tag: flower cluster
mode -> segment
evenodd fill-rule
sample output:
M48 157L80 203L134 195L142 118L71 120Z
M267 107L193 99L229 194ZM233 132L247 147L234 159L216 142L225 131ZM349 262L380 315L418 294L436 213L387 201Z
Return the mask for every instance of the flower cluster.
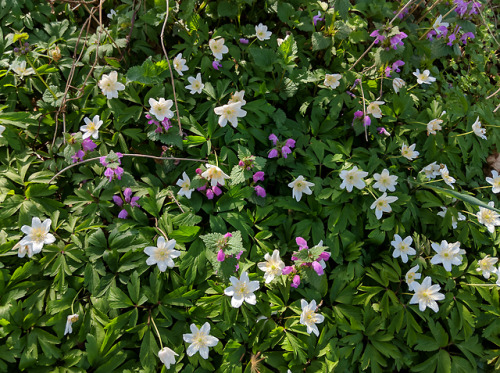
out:
M126 209L125 208L127 204L130 205L131 208L136 207L140 208L140 205L136 202L141 198L136 196L132 198L132 190L129 188L125 188L124 192L123 190L123 195L114 195L113 198L114 203L118 206L123 208L122 209L118 214L118 218L122 219L126 219L128 217L128 213Z
M218 167L210 164L205 164L206 170L204 171L200 168L196 169L196 172L201 178L206 180L206 184L196 188L196 190L205 194L208 199L213 199L215 195L220 196L222 193L221 187L225 185L225 179L230 179L230 177L226 174ZM190 184L189 181L189 187L186 183L184 188L189 188ZM185 181L182 182L185 183Z
M74 163L78 162L83 160L86 154L90 152L93 152L97 146L97 144L93 142L94 141L89 138L85 138L81 143L81 145L82 149L80 149L71 157Z
M268 158L274 158L279 157L280 152L283 158L287 158L288 154L292 153L292 149L295 147L296 141L290 138L285 141L285 143L283 143L279 142L278 137L274 134L269 135L269 140L272 141L274 148L272 148L268 154Z
M121 177L124 172L123 168L120 167L121 163L121 159L123 156L123 154L118 152L116 153L112 151L106 156L100 157L100 162L106 169L104 173L104 176L108 177L109 181L112 181L115 177L119 180L121 180Z

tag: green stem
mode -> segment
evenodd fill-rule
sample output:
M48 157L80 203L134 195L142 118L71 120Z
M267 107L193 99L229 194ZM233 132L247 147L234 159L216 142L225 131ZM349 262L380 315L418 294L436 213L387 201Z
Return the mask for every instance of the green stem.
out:
M57 96L56 95L51 89L43 78L38 72L37 70L32 63L30 59L26 55L26 59L29 64L33 69L38 78L39 78L49 91L51 93L55 100L57 100Z
M158 329L154 321L154 319L150 313L150 318L154 327L156 333L159 340L161 349L163 349L163 346L160 334Z

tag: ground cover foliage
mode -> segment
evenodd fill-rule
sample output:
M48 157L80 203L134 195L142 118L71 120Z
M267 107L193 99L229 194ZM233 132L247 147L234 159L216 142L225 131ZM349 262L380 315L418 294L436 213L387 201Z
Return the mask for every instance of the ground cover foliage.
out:
M268 0L171 1L168 8L163 0L75 1L0 0L0 371L58 372L213 372L394 372L486 372L500 370L500 320L498 256L499 241L500 145L497 10L492 2L335 0L330 2Z

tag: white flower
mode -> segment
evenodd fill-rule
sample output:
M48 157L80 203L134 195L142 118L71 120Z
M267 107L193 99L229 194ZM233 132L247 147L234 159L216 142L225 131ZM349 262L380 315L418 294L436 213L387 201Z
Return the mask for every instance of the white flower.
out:
M103 74L102 78L98 83L98 85L102 91L103 94L106 95L107 99L118 98L118 91L121 91L125 89L125 86L121 83L117 81L118 76L116 71L112 71L109 75Z
M221 38L217 39L210 39L209 42L209 46L215 58L219 60L222 60L224 54L228 53L228 47L224 45L225 40L223 39L225 38Z
M415 282L414 289L415 293L411 299L409 304L414 304L419 303L419 309L423 312L428 307L432 309L433 311L438 312L439 308L436 300L442 300L446 297L440 293L439 294L440 286L436 284L431 286L431 279L428 275L423 281L421 285Z
M22 246L30 244L32 245L32 253L35 254L39 253L41 251L44 244L51 244L55 242L55 237L49 232L51 223L51 219L47 219L42 222L37 216L32 219L32 226L24 225L21 227L21 231L27 235L18 243Z
M401 151L402 156L403 156L409 160L411 161L412 160L418 157L419 153L419 152L414 150L416 145L417 144L413 144L410 146L408 146L404 143L403 143Z
M0 137L4 137L2 135L6 128L5 126L1 125L0 126Z
M261 23L257 26L255 26L256 37L261 41L268 40L269 40L273 32L267 31L268 29L269 28Z
M403 240L398 234L394 234L394 241L391 242L391 244L395 249L392 255L394 259L400 256L404 264L408 262L408 255L416 255L416 250L409 246L412 244L413 240L411 236L408 236Z
M300 317L300 323L307 327L307 332L309 335L312 331L316 336L319 336L319 331L316 325L318 323L322 323L324 320L324 316L318 313L315 313L316 307L316 301L312 300L309 304L306 300L302 299L301 302L302 313Z
M170 100L165 100L164 98L160 98L158 101L150 97L149 102L150 107L151 105L150 114L155 116L158 121L162 121L166 118L172 118L175 114L169 109L173 106L173 101L169 99Z
M243 90L241 91L237 91L231 95L231 97L228 102L228 104L240 103L242 106L246 104L246 100L245 102L244 97L245 91Z
M72 324L77 321L78 321L79 317L79 315L77 314L73 314L68 316L67 317L67 321L65 327L64 335L66 335L72 333Z
M110 20L111 19L118 14L116 12L114 9L111 9L110 13L107 14L107 16Z
M424 172L425 176L430 180L430 179L434 179L438 176L441 175L440 170L441 169L440 165L436 164L436 162L434 162L430 164L422 169L421 172Z
M396 93L398 93L400 89L406 85L406 83L403 79L399 78L395 78L393 81L393 88Z
M22 258L27 255L29 257L27 258L31 258L34 254L37 254L33 252L33 249L32 244L29 244L21 245L19 241L13 248L13 250L19 249L18 250L18 257L21 258ZM39 250L37 253L40 252Z
M438 28L442 26L447 27L449 26L449 23L445 22L442 22L442 20L443 16L441 15L440 14L434 23L432 27L437 33L439 36L442 32Z
M24 78L24 77L35 73L34 69L30 67L31 68L26 68L26 61L21 61L23 62L16 61L11 65L11 69L22 78Z
M256 305L256 297L254 293L260 287L258 281L250 281L248 274L245 270L241 275L239 279L233 276L229 279L232 285L228 287L224 290L224 294L231 297L231 307L238 308L245 302L252 305Z
M339 177L343 180L340 186L341 189L345 189L349 192L351 192L354 186L359 189L363 189L366 185L363 179L364 177L368 176L368 172L363 172L365 171L358 170L357 166L355 166L350 170L344 170L340 172Z
M310 188L316 184L309 182L305 181L304 177L301 175L298 177L292 182L288 184L288 187L293 188L292 193L292 197L295 198L299 202L302 197L302 193L309 195L313 194Z
M163 349L158 352L158 356L161 362L165 365L166 369L170 369L170 365L176 363L175 359L176 358L174 357L179 355L176 353L171 349L167 347L164 347Z
M187 71L188 70L188 66L186 66L186 60L182 58L182 54L180 52L173 60L173 64L174 68L178 73L181 76L183 76L183 71Z
M199 330L194 323L190 325L191 334L183 334L183 339L186 343L190 343L187 349L187 355L192 356L198 351L203 359L208 359L209 353L209 347L213 347L217 345L219 340L215 337L209 335L210 331L210 324L206 321Z
M477 117L476 121L473 123L472 128L473 132L479 137L482 139L487 140L486 133L486 129L481 127L481 122L479 121L479 117Z
M463 221L467 220L466 219L466 218L462 213L458 212L458 220L453 216L452 217L452 228L455 229L457 228L457 225L458 221ZM439 212L436 214L444 219L447 212L447 208L442 206L441 208L443 210Z
M419 265L417 265L413 267L405 274L405 279L410 291L414 291L415 289L415 285L418 283L414 281L421 278L421 274L416 272L419 270Z
M443 123L443 120L439 119L432 119L427 125L427 135L431 134L436 135L437 131L440 131L442 128L441 123Z
M375 173L374 178L377 182L372 186L377 189L381 192L385 192L387 190L393 192L395 191L395 187L397 183L398 176L392 175L390 175L388 170L384 169L381 174Z
M385 102L383 101L374 101L369 104L366 109L367 113L372 115L373 117L377 118L381 118L382 116L382 112L379 106L385 104Z
M149 257L146 262L149 265L153 265L157 264L160 271L163 272L168 268L173 268L175 264L174 263L173 259L179 257L181 253L177 250L175 250L176 240L173 239L166 242L164 236L159 236L157 240L157 246L149 246L144 249L144 251Z
M454 178L449 175L449 172L446 165L442 165L444 166L440 168L440 173L445 183L452 187L452 189L454 189L453 185L456 181Z
M218 123L221 127L226 127L228 120L235 129L238 125L238 117L245 117L247 113L245 110L241 109L243 103L239 102L234 103L230 103L219 107L214 108L215 115L220 115Z
M187 85L186 88L189 89L191 94L195 94L196 93L200 94L204 88L204 84L202 82L201 73L198 73L196 77L188 77L188 82L189 80L190 85Z
M218 167L214 165L208 164L207 164L205 165L207 169L200 176L204 178L211 181L211 185L212 187L217 186L217 184L225 185L225 179L229 179L230 177L226 174Z
M83 133L83 139L90 138L88 137L93 137L94 139L98 139L99 135L99 129L103 123L104 122L100 119L99 115L95 115L92 120L92 122L88 117L84 118L84 123L85 121L86 125L80 127L80 129Z
M430 84L435 81L437 79L431 76L430 75L430 71L428 70L424 70L421 74L419 69L417 69L416 72L413 73L413 75L417 77L417 83L420 84Z
M342 77L342 75L340 74L326 74L325 76L324 85L333 89L337 88L340 84L340 80Z
M479 211L476 216L477 216L478 222L485 225L490 233L493 233L495 229L495 226L500 226L500 215L496 212L487 208L479 207ZM490 201L487 206L494 207L494 202Z
M493 266L498 262L498 258L492 258L488 256L490 255L486 255L484 258L478 261L478 266L479 266L476 270L476 271L481 272L484 277L484 278L489 279L491 273L496 273L496 268Z
M442 263L444 268L448 271L452 271L452 265L458 265L462 264L462 255L465 254L465 251L460 249L460 242L449 243L444 239L441 244L433 243L432 242L431 246L436 253L431 260L431 264L438 264Z
M274 250L272 256L267 253L264 255L265 262L261 262L257 264L259 269L265 272L264 277L265 283L269 283L277 276L282 274L282 271L285 266L285 264L281 259L279 254L279 250Z
M376 217L380 220L383 214L383 212L392 212L392 207L391 209L390 203L392 203L399 199L398 198L398 197L389 196L388 197L386 192L384 192L383 195L374 201L370 208L375 209L375 213Z
M492 177L488 177L486 178L486 182L492 185L492 192L495 193L495 194L500 192L500 176L496 170L493 170L491 171ZM1 135L1 131L0 133Z
M194 188L190 189L191 184L191 180L185 172L183 172L183 178L178 180L176 184L178 186L182 188L178 191L178 195L185 196L189 199L191 198L191 195L194 190Z

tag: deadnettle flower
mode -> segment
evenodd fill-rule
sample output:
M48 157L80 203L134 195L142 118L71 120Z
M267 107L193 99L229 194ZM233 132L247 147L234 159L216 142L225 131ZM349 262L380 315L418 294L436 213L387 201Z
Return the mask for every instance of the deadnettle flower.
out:
M436 300L442 300L446 297L443 294L439 293L440 287L439 285L432 285L431 279L428 275L423 281L422 284L415 282L414 289L415 293L411 299L409 304L419 304L419 310L423 312L428 307L432 309L433 311L438 312L439 308Z
M187 343L191 343L188 347L186 352L188 356L192 356L198 351L203 359L208 359L209 353L209 347L213 347L217 345L219 341L217 338L210 335L210 324L206 321L199 330L194 323L190 325L191 334L183 334L183 340Z
M407 236L404 240L396 233L394 236L394 241L391 242L391 244L395 249L392 254L393 258L401 257L403 263L408 263L408 255L415 255L416 253L415 249L410 246L412 244L413 240L411 236Z
M442 22L443 15L439 15L437 19L435 21L432 27L436 31L438 35L441 33L442 33L442 27L444 27L446 29L449 25L450 24L446 22Z
M386 36L381 34L380 34L378 30L374 30L370 35L371 37L375 37L376 38L374 42L376 44L377 44L384 41L386 38Z
M310 188L316 184L309 182L307 182L301 174L299 177L298 177L292 182L288 184L288 187L292 188L292 197L296 199L299 202L302 197L302 193L309 195L313 194Z
M363 179L364 177L368 176L368 172L363 172L365 171L358 170L357 166L355 166L350 170L344 170L340 172L339 177L343 180L340 186L341 189L345 189L349 192L353 191L353 186L361 190L366 186L366 185Z
M267 31L268 29L269 28L261 23L257 26L255 26L256 37L261 41L268 40L269 40L273 32Z
M157 118L157 120L162 121L166 118L172 118L175 114L169 109L173 106L173 101L169 99L170 100L165 100L164 98L160 98L158 101L152 98L149 99L149 104L151 108L149 112Z
M189 89L191 94L193 94L198 93L198 94L202 93L203 87L204 89L204 85L202 82L201 73L198 73L196 77L188 77L188 80L190 84L185 87Z
M418 157L419 153L419 152L414 150L416 146L416 144L412 144L411 146L408 146L404 143L403 143L401 151L402 156L406 158L411 161Z
M47 219L42 222L37 216L32 219L32 226L24 225L21 227L21 231L27 235L18 243L22 246L31 245L33 254L39 253L42 249L44 244L51 244L55 242L55 237L49 232L51 224L51 219Z
M393 81L393 88L396 93L398 93L400 89L406 85L406 83L403 79L399 78L395 78Z
M419 265L417 265L413 267L406 273L405 278L405 280L408 286L410 291L414 291L415 289L415 285L418 284L415 280L419 279L421 278L421 274L416 272L419 270Z
M175 264L173 260L181 255L180 251L175 250L176 240L173 239L166 241L163 236L159 236L157 240L157 246L149 246L144 249L144 251L149 257L146 262L149 265L153 265L157 264L160 271L163 272L168 268L173 268Z
M375 213L376 217L380 220L383 214L383 212L392 212L392 207L391 209L390 203L392 203L399 199L398 198L398 197L391 196L387 196L387 192L384 192L383 195L374 201L370 208L375 209Z
M492 192L495 193L495 194L500 192L500 176L496 170L493 170L491 171L492 177L486 177L486 182L492 185Z
M479 137L482 139L487 140L486 133L486 129L481 127L481 122L479 121L479 117L477 117L476 121L473 123L472 128L473 132Z
M225 127L228 121L233 127L237 129L238 123L238 118L246 116L247 112L241 108L242 106L241 102L234 103L230 103L219 107L214 108L215 114L220 116L218 122L221 127Z
M491 274L496 272L496 268L493 266L498 262L498 258L493 258L488 256L487 254L484 258L478 261L478 267L476 271L481 273L484 277L485 279L489 279Z
M221 38L217 39L210 39L209 42L209 46L214 56L217 60L222 60L224 54L228 53L228 47L224 45L225 40L223 39L225 38Z
M442 129L441 125L443 122L443 120L439 119L432 119L427 125L427 135L434 134L432 135L436 135L437 131L439 131Z
M458 211L458 221L457 220L453 215L452 218L452 228L455 229L457 228L457 224L459 220L460 221L465 221L466 219L466 217L462 214L459 212ZM442 211L438 212L437 215L443 217L441 218L445 218L447 212L447 208L443 206L441 207Z
M384 169L381 174L376 173L374 174L374 178L377 182L372 186L377 189L381 192L389 191L393 192L395 191L395 187L397 183L398 176L392 175L390 175L388 170Z
M191 198L191 195L194 190L194 188L190 188L191 186L191 181L187 174L183 171L183 178L178 180L176 184L178 186L181 188L178 193L178 195L185 196L189 199Z
M218 185L216 184L224 185L225 183L225 179L229 179L230 177L226 174L218 167L214 165L208 164L205 165L207 169L201 175L201 177L205 178L211 182L211 186L214 187Z
M340 84L340 80L342 77L342 75L340 74L326 74L325 76L324 85L333 89L337 88Z
M182 58L182 54L180 52L173 60L173 64L174 68L180 76L183 76L183 71L187 71L188 70L188 66L186 66L186 60Z
M317 336L319 336L319 332L318 328L316 324L324 322L324 316L318 313L315 313L317 307L314 299L309 304L306 300L302 299L301 302L302 313L300 317L300 324L307 326L307 333L309 334L313 333Z
M397 50L398 46L404 46L404 44L402 40L408 37L407 33L401 32L399 34L395 35L390 38L390 46L395 50Z
M107 99L118 98L118 91L121 91L125 89L125 86L121 83L117 81L118 76L116 71L112 71L109 75L103 74L102 78L98 83L98 85L102 91L103 94L106 95Z
M252 305L256 305L256 297L254 293L260 287L258 281L250 281L248 275L249 274L245 271L241 274L240 279L233 276L230 277L230 281L232 285L228 287L224 290L224 294L232 297L231 302L231 307L238 308L245 302Z
M126 188L123 193L124 199L120 198L122 197L118 195L113 196L113 200L117 206L121 207L125 204L130 204L131 207L139 207L140 209L140 205L136 202L141 198L139 197L132 197L132 192L131 188ZM126 209L122 209L118 215L118 218L122 219L126 219L128 215L128 213Z
M479 223L485 225L489 232L493 233L495 229L495 226L500 226L500 215L496 212L487 208L479 207L479 211L476 215ZM494 208L494 202L490 201L487 205Z
M452 265L458 265L462 264L462 255L465 254L465 250L460 250L460 242L449 243L444 239L441 243L442 244L432 243L431 246L436 253L431 260L431 264L442 264L446 271L452 271Z
M167 347L165 347L158 352L158 356L161 362L165 365L166 369L170 369L170 365L174 365L176 362L174 357L179 355L176 353L171 349Z
M383 101L374 101L369 104L366 109L367 113L372 115L373 117L377 118L381 118L382 116L382 112L379 106L385 104L385 102Z
M417 83L420 84L430 84L435 81L437 79L431 76L430 75L430 71L428 70L424 70L421 74L419 69L417 69L416 72L413 73L413 75L417 77Z
M265 272L264 277L265 283L269 283L277 276L281 275L282 271L285 266L284 262L280 259L279 250L274 250L272 256L267 253L264 255L265 262L261 262L257 264L259 269Z
M255 193L256 191L257 196L264 198L265 198L267 194L266 195L266 190L261 186L258 185L254 187Z
M317 15L313 16L313 23L316 27L318 21L324 21L324 18L321 17L321 13L322 12L318 11Z
M88 117L84 118L84 123L85 121L86 125L80 127L80 129L83 133L83 139L87 139L87 138L91 137L95 139L98 139L99 135L99 129L103 123L100 119L99 115L95 115L92 120L92 122Z
M212 63L212 67L216 70L219 70L222 66L222 65L218 60L214 60Z
M65 335L72 333L72 324L77 321L78 321L79 317L79 315L77 314L74 314L67 316L67 319L64 334Z

